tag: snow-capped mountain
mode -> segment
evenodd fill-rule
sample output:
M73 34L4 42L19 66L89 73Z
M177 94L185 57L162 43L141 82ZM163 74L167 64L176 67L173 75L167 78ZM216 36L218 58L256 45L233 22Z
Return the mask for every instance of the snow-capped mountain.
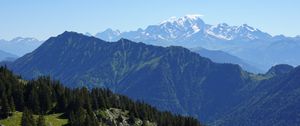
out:
M225 23L222 23L214 26L214 25L207 24L201 19L201 15L187 15L182 17L176 18L178 17L172 17L162 22L157 25L151 25L144 29L139 29L135 31L125 32L121 32L117 30L108 29L103 32L98 33L95 35L96 37L110 41L112 40L116 40L123 37L139 41L143 40L154 41L179 41L186 40L190 39L194 37L202 36L202 38L210 40L213 39L225 41L232 40L242 40L246 41L262 39L263 40L271 38L272 36L259 30L249 26L245 24L241 26L230 26Z
M155 25L150 25L144 29L139 28L138 30L126 32L121 32L118 30L109 29L103 32L98 33L94 36L109 41L116 41L121 38L125 38L133 40L133 41L142 42L149 44L164 46L176 45L190 48L202 47L211 50L221 50L233 55L256 64L251 64L251 65L266 71L272 66L278 64L300 65L300 57L296 55L299 54L300 42L300 37L287 37L282 35L276 36L272 36L269 34L258 29L245 24L238 26L232 26L225 23L221 23L216 25L211 25L206 23L201 19L202 15L188 15L181 17L172 17Z
M208 29L206 30L207 34L208 34L217 38L225 40L261 40L265 40L271 38L272 36L257 29L247 25L248 24L244 24L241 26L229 26L229 25L225 23L221 23L216 26L212 26Z
M186 16L178 18L174 17L172 17L169 19L162 22L158 25L154 25L147 27L143 33L149 36L150 37L162 39L166 40L173 39L178 39L182 38L189 37L196 33L205 31L205 30L207 26L204 22L200 17L202 17L199 15L186 15Z

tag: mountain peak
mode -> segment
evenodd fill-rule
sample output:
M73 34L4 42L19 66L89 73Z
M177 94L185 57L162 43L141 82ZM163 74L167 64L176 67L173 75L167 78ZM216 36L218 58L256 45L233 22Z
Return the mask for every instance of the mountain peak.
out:
M90 37L92 36L85 35L85 34L72 31L67 31L63 32L63 33L58 35L57 37L69 38L70 37L80 37L87 36L85 37Z
M58 36L68 36L79 35L83 35L83 34L72 31L64 31L63 33Z
M281 75L289 72L294 69L294 67L286 64L278 64L280 65L273 66L267 73L267 75Z
M116 40L120 39L121 32L118 30L114 30L110 28L109 28L104 31L96 34L95 36L102 39L109 41L118 41Z
M204 31L204 30L206 27L206 25L204 21L200 18L202 16L200 15L187 15L182 17L176 18L178 17L172 17L162 22L158 25L148 27L144 30L148 33L152 33L152 37L154 34L155 38L163 39L164 40L168 40L188 37L193 35L194 34L199 32L200 31ZM152 32L155 31L155 33Z
M196 20L201 18L202 16L203 18L203 15L197 14L193 14L189 15L185 15L184 17L188 19Z
M176 16L171 17L168 19L161 22L160 24L170 23L174 24L172 23L179 23L183 24L182 23L187 21L192 22L199 21L203 22L201 18L203 16L198 14L194 14L192 15L186 15L182 17L174 17Z
M123 43L127 42L134 43L130 40L125 38L121 38L116 42L120 42Z
M243 24L243 25L239 27L242 28L252 32L256 31L258 30L252 27L247 24Z
M89 36L93 36L91 33L87 32L83 35Z
M112 33L116 33L120 34L120 31L118 30L114 30L110 28L107 29L103 32Z

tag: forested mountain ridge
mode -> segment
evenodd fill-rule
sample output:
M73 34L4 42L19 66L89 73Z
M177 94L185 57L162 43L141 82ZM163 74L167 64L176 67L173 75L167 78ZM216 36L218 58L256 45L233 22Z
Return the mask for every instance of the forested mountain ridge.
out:
M177 126L175 125L182 126L182 125L189 126L200 126L199 122L193 118L174 115L168 112L161 112L154 108L142 102L135 102L124 96L115 94L107 89L94 88L89 91L85 88L80 88L72 89L65 87L58 81L54 81L47 77L41 77L35 80L25 81L16 76L10 71L4 67L0 67L0 111L0 116L2 120L12 116L14 111L19 111L23 112L21 124L23 125L38 126L38 120L36 124L33 117L33 113L35 114L42 115L40 119L45 121L42 116L55 113L63 113L60 118L68 119L68 125L73 126L80 126L84 125L88 126L109 125L140 125ZM117 115L117 118L113 117L116 113L124 113ZM19 125L17 121L14 125Z
M181 47L172 46L167 48L139 43L124 39L114 42L108 42L92 37L85 36L74 32L66 32L56 37L52 37L36 50L20 58L7 66L13 70L13 71L24 76L29 79L37 77L41 75L49 75L54 78L61 81L69 87L87 87L91 89L94 87L104 87L125 95L131 98L142 100L162 110L168 110L174 113L192 116L206 123L224 125L232 125L236 124L245 125L265 124L275 125L292 124L297 122L298 117L295 110L300 110L295 106L299 104L294 99L298 99L300 95L297 95L299 87L296 74L290 74L298 69L287 65L277 65L270 69L268 73L264 74L255 74L249 73L241 69L238 65L230 64L223 64L215 63L206 58L202 57L198 54ZM288 119L283 116L266 116L275 113L279 115L286 113L290 115ZM290 86L294 88L285 88ZM259 108L265 108L263 111ZM294 81L287 81L290 79Z
M273 71L273 69L281 69L281 74L278 74L271 78L263 81L252 91L252 95L244 102L243 102L238 106L235 109L232 113L228 113L225 117L219 120L220 122L215 124L230 126L231 125L247 125L251 126L256 125L289 126L298 126L300 123L300 113L299 115L300 108L299 103L300 105L300 66L293 68L287 65L280 65L272 68L270 71ZM282 71L286 70L283 74L282 72Z
M79 87L84 86L89 88L96 87L104 87L116 92L129 96L131 98L142 100L155 106L162 110L168 110L177 113L193 116L206 121L209 121L225 113L230 107L236 105L244 98L236 93L248 83L252 82L247 72L243 71L238 65L228 64L217 64L203 57L184 48L172 46L166 48L138 43L128 40L122 39L117 42L106 42L96 38L86 36L73 32L65 32L57 37L51 38L34 51L20 58L10 65L13 71L29 79L42 75L49 75L61 81L69 87Z

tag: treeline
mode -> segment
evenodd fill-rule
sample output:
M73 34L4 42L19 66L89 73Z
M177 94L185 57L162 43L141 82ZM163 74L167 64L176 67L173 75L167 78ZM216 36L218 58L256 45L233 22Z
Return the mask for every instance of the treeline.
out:
M89 90L86 88L80 88L72 89L65 87L58 81L51 80L50 77L41 77L35 80L25 81L18 76L13 75L13 73L5 67L0 67L0 118L6 118L12 115L14 111L22 111L31 112L37 115L45 115L55 113L64 113L62 118L67 118L70 126L98 126L99 123L107 121L101 114L97 114L97 110L105 110L111 108L116 108L129 111L129 119L126 121L130 124L134 124L134 118L138 118L145 121L156 122L158 126L200 126L199 122L195 119L190 117L186 117L178 115L174 115L169 112L161 112L145 103L137 101L137 102L134 101L125 96L115 94L107 89L96 88ZM26 119L28 117L22 117Z

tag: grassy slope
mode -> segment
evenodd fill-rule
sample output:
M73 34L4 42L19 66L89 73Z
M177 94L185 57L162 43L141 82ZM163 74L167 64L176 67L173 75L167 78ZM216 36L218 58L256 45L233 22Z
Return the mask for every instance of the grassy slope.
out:
M13 115L13 116L3 120L0 120L0 124L1 124L5 126L16 126L21 125L22 112L15 112ZM67 124L68 120L66 119L61 119L58 117L62 114L50 114L52 115L47 115L45 116L46 124L52 126L61 126ZM39 116L35 116L36 119Z
M108 120L110 120L115 123L116 123L116 119L120 116L122 116L123 119L126 120L129 118L129 112L127 111L123 111L120 109L112 108L104 111L98 111L97 113ZM62 114L52 114L50 115L46 115L45 118L47 126L62 126L68 123L68 120L66 119L61 119L58 117ZM13 116L6 119L0 120L0 124L4 125L5 126L20 126L21 124L22 112L14 112ZM142 124L143 123L141 119L136 118L134 126L141 126ZM156 126L156 123L151 122L147 121L146 124L146 126ZM129 125L127 122L125 123L122 124L124 125ZM38 117L37 115L33 116L37 119ZM106 126L108 124L105 124L101 123L101 124Z

